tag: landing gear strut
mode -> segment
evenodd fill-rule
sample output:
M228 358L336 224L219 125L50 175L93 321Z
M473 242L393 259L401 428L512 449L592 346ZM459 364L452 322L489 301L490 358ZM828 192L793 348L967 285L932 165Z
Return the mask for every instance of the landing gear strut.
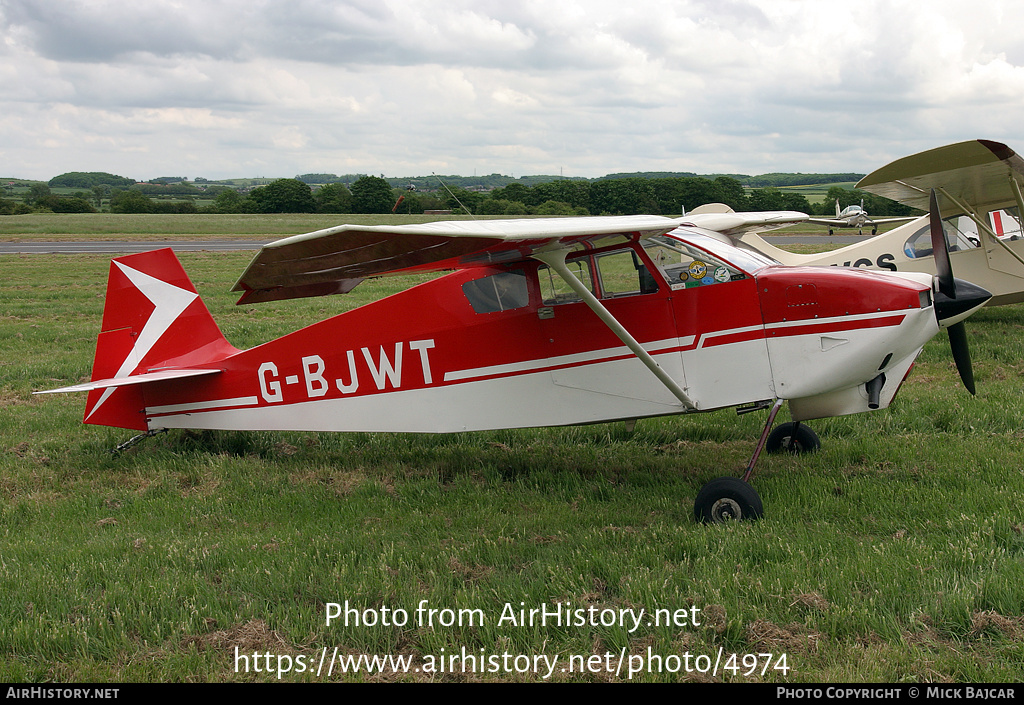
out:
M751 520L759 518L764 512L760 496L749 483L762 450L767 449L769 453L787 452L797 454L815 451L820 447L820 441L812 429L797 422L789 422L779 425L773 432L771 428L783 403L780 398L772 407L758 443L742 477L719 477L703 486L694 501L694 517L700 523L714 523L732 520L746 519Z

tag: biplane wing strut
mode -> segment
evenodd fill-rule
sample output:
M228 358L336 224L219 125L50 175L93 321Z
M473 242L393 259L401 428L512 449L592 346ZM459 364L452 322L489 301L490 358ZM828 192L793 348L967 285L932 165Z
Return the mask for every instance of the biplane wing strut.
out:
M679 385L603 305L597 298L567 267L565 261L568 250L561 248L534 253L532 257L551 267L573 290L599 318L636 356L681 403L687 410L698 410L698 406Z
M997 235L986 221L974 208L953 196L945 188L940 186L936 190L952 203L963 211L975 223L979 230L979 237L983 237L989 246L999 246L1014 259L1024 265L1024 260L1005 243ZM1009 180L1018 204L1018 213L1024 213L1021 207L1024 203L1024 199L1022 199L1019 184L1011 175Z

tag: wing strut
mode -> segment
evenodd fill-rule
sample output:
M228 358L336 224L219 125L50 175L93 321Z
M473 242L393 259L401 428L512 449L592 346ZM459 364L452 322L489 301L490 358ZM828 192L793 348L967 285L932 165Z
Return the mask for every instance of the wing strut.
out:
M536 253L532 256L551 267L583 300L608 327L643 363L682 404L687 410L697 410L698 406L679 385L601 303L593 294L568 268L565 263L567 250L560 248L552 251Z
M1024 217L1024 196L1021 192L1020 186L1016 179L1011 175L1009 179L1016 200L1018 211L1018 225Z
M946 198L956 206L964 211L975 223L979 229L979 236L983 235L1007 252L1014 259L1024 266L1024 259L1011 249L996 235L988 224L982 220L976 212L966 204L960 201L954 197L940 186L937 190ZM1011 182L1019 194L1019 188L1015 180L1011 176Z

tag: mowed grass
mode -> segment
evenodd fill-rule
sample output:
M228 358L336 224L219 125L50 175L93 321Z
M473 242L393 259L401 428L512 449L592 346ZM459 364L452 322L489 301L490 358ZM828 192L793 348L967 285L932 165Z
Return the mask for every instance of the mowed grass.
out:
M692 501L702 484L721 474L738 474L751 453L765 415L728 412L641 421L631 434L620 424L453 435L173 432L147 440L116 457L108 451L131 432L81 425L82 395L32 396L31 392L88 378L110 259L98 256L3 256L0 313L0 681L277 681L279 665L294 668L280 680L543 680L545 673L521 660L485 673L427 672L440 654L559 656L551 681L627 680L626 666L616 675L617 658L660 656L631 678L639 681L916 682L1021 680L1024 675L1024 406L1020 394L1024 355L1024 308L985 309L968 322L979 394L973 399L959 386L943 336L931 341L889 410L813 423L824 445L811 457L763 457L754 481L767 511L760 522L701 527L692 520ZM411 284L410 280L370 281L349 295L237 308L228 289L252 253L181 253L180 258L231 343L246 348ZM498 622L506 605L527 610L558 603L600 610L696 610L698 624L642 625L631 633L625 624L523 626ZM413 672L297 673L300 656L313 663L336 648L341 655L405 654ZM327 604L347 602L371 616L405 609L405 626L326 623ZM562 671L572 657L599 657L585 673ZM431 623L416 616L421 603L434 610ZM743 656L771 653L760 658L750 674ZM270 653L270 662L235 658ZM461 624L440 625L463 609Z
M0 218L0 238L9 241L113 240L128 239L139 240L180 239L265 237L269 239L304 233L345 223L356 224L389 224L393 225L470 218L459 214L444 216L410 215L314 214L283 214L261 215L231 214L113 214L109 213L75 214L37 213Z

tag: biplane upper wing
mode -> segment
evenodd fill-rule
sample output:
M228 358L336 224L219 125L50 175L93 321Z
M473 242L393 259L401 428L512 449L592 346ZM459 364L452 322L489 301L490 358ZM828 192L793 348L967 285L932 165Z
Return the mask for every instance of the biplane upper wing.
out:
M348 292L364 278L390 274L448 270L524 260L540 250L586 242L593 248L613 243L615 238L665 234L680 225L678 220L657 216L626 216L439 222L393 226L368 226L344 225L280 240L264 245L231 290L244 292L238 303L251 303Z
M857 184L859 188L925 211L929 210L929 195L932 188L945 193L979 211L985 211L1016 203L1014 177L1024 177L1024 160L1005 144L986 140L972 140L937 148L899 159L866 176Z

